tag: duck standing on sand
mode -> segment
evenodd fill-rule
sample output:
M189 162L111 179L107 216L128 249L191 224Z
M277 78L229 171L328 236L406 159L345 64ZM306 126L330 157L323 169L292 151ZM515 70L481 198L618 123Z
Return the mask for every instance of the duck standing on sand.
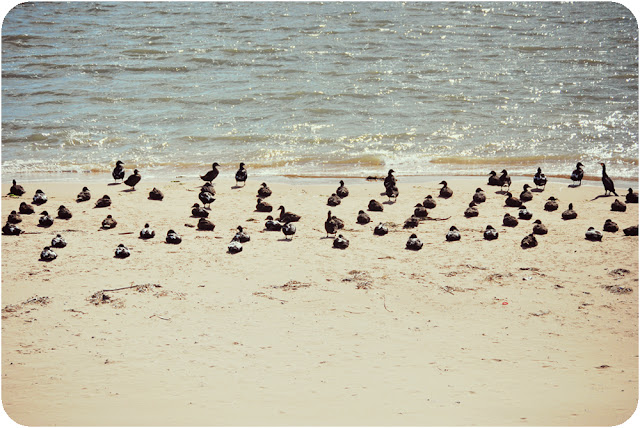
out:
M23 221L19 213L17 213L14 209L8 216L7 222L11 224L17 224Z
M519 207L523 204L522 203L518 198L513 197L513 196L510 192L506 192L507 198L505 201L505 205L511 207Z
M581 182L583 178L584 174L583 168L584 166L582 163L578 162L574 171L572 172L570 177L573 182L579 182L578 186L579 185L581 185Z
M535 234L540 235L544 235L548 233L548 228L544 225L542 224L541 220L537 219L533 224L533 228L532 233Z
M40 217L38 222L40 227L50 227L53 223L54 222L53 218L49 215L47 211L43 211L41 214L41 217Z
M337 233L338 229L338 225L332 218L331 211L328 211L327 219L326 220L324 224L325 230L327 234L326 237L330 235L334 235Z
M531 187L527 184L524 184L523 189L523 190L520 195L520 200L524 202L527 202L532 200L533 199L533 195L528 189Z
M109 196L107 195L105 195L101 198L100 198L96 201L95 208L105 207L109 207L111 204L111 200Z
M12 235L17 236L24 232L23 231L23 230L11 223L7 222L2 228L2 234L5 235Z
M394 202L396 201L398 196L399 196L399 191L398 187L394 184L395 185L390 185L386 187L385 192L389 199L389 201L393 198L394 198Z
M170 244L174 244L176 245L182 243L182 239L173 229L169 229L167 233L165 241Z
M482 188L477 188L473 196L473 201L477 204L484 203L486 200L486 195Z
M562 219L564 220L568 220L577 218L577 213L574 211L572 202L570 203L567 210L565 210L562 214Z
M554 197L552 196L548 198L548 199L544 206L544 210L549 212L556 211L559 207L558 200Z
M390 169L387 176L384 180L384 185L385 189L390 186L395 186L396 184L396 179L393 175L394 172L396 172L392 169Z
M152 228L151 230L149 223L145 223L145 224L139 235L140 238L145 240L147 239L151 239L155 237L155 232Z
M288 222L283 225L281 229L284 235L290 240L292 240L293 235L296 233L296 229L295 225L289 222Z
M280 210L279 222L286 223L296 222L300 220L301 216L298 215L291 212L286 212L284 206L281 205L278 209Z
M589 227L587 231L585 233L585 239L592 241L602 241L602 233L594 228L595 227Z
M216 200L212 194L207 191L202 190L199 194L198 199L204 204L204 208L206 209L210 209L210 204Z
M272 195L272 191L271 190L267 185L267 184L263 182L261 185L262 186L258 189L257 196L261 198L266 198Z
M114 183L118 180L124 180L125 174L125 172L122 161L118 160L115 167L112 172L112 176L114 179Z
M129 186L133 190L135 190L135 186L139 183L141 179L141 175L140 175L138 170L136 169L135 168L133 174L128 177L124 182L125 185Z
M518 221L515 217L508 213L505 213L504 217L503 218L503 225L509 227L515 227L518 225Z
M423 244L417 236L416 234L411 234L406 243L406 249L416 251L420 250L423 246Z
M237 226L237 231L233 239L238 241L242 243L249 242L250 240L250 236L244 231L242 226Z
M9 194L12 195L21 196L25 194L25 190L22 186L17 184L15 178L12 182L12 186L10 188Z
M57 258L57 254L48 246L46 246L42 251L40 256L40 260L43 261L52 261L56 259Z
M616 199L611 205L611 211L621 212L625 212L627 208L625 203L620 201L621 200Z
M543 191L546 186L547 180L546 176L543 174L540 167L538 167L537 171L533 178L533 181L536 186L537 189L541 186L543 187Z
M357 218L357 223L360 224L368 224L371 220L369 215L362 210L359 210Z
M228 252L231 254L235 254L239 253L243 251L243 247L241 243L234 237L230 243L228 245Z
M510 190L511 180L506 169L501 170L501 174L500 179L499 177L501 189L505 186L507 186L508 190Z
M341 198L335 193L334 193L328 198L327 203L328 206L334 206L332 207L339 205L341 202Z
M69 209L64 206L65 205L60 205L60 207L58 209L58 218L64 219L67 220L72 218L72 214Z
M373 230L374 235L381 236L386 235L388 232L388 227L384 224L381 222L374 228L374 232Z
M35 212L34 208L30 205L23 201L23 202L20 203L19 209L19 213L22 214L28 215L30 214L34 214Z
M271 216L267 216L265 224L265 230L270 231L281 231L282 227L282 224Z
M56 248L63 248L67 246L67 242L66 242L65 238L62 237L61 234L57 234L53 239L52 237L51 246L51 247Z
M612 192L615 196L619 196L618 195L615 190L613 180L607 175L606 171L606 167L604 163L599 163L602 167L602 180L605 190L605 196L606 196Z
M77 195L76 202L82 202L87 201L91 199L91 195L89 190L87 186L83 187L81 192Z
M638 194L637 192L633 192L633 189L629 187L628 192L626 195L626 203L638 203Z
M498 239L499 235L499 233L495 228L488 224L483 234L484 239L487 240L493 240Z
M218 176L219 172L217 168L219 166L221 166L216 162L215 161L212 165L212 170L208 171L205 175L199 177L203 180L207 182L211 182Z
M126 258L130 256L130 250L123 244L119 244L115 251L114 257L122 259Z
M340 198L345 198L349 195L349 191L345 185L343 180L339 180L340 186L337 188L336 193Z
M439 184L443 186L439 191L439 197L447 199L451 197L453 193L452 189L448 187L448 185L446 181L441 181Z
M622 230L625 236L638 236L638 225L634 225L636 226L631 226Z
M273 208L270 204L264 201L260 198L257 199L256 210L259 212L270 212L274 209Z
M492 170L489 175L487 184L491 186L501 186L500 178L498 177L496 172Z
M470 202L468 208L465 210L464 215L466 218L477 217L478 217L479 213L478 209L475 202L471 201L473 202Z
M158 189L154 187L149 193L149 195L148 199L162 201L164 197L163 192Z
M205 218L200 218L197 225L197 229L200 230L209 231L213 231L215 228L215 224L209 220Z
M209 215L208 211L207 211L197 203L195 203L192 207L191 213L193 217L200 218L207 218Z
M432 209L436 207L437 205L436 201L433 199L431 195L428 195L423 202L423 206L428 209Z
M112 229L116 227L117 223L117 221L109 214L102 222L102 228L105 229Z
M536 247L538 244L537 240L533 234L530 234L526 236L521 240L521 246L523 249Z
M373 211L382 212L383 210L383 205L379 202L375 200L371 199L368 205L368 209L369 211Z
M446 241L452 242L453 241L458 241L461 239L461 235L456 226L451 226L451 227L446 235Z
M604 224L603 229L604 231L614 233L618 231L619 230L619 226L615 222L610 219L607 219Z
M236 185L237 186L238 186L238 182L242 182L243 184L243 188L246 183L247 177L248 176L247 171L245 168L245 165L242 161L239 165L239 168L235 175Z
M35 193L32 200L35 205L41 205L47 202L48 199L46 195L42 190L38 189Z
M344 237L344 236L340 234L334 239L333 243L333 247L336 248L341 249L345 249L349 247L349 240L345 238Z

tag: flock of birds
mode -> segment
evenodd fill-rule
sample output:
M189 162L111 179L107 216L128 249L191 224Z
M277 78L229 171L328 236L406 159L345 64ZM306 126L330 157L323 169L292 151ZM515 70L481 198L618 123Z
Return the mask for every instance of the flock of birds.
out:
M525 184L518 198L510 192L511 180L506 170L502 170L499 176L494 170L489 173L487 185L498 186L506 193L505 206L518 208L518 218L506 212L503 219L503 226L516 227L520 220L530 220L533 215L524 204L534 199L529 184ZM206 183L201 186L198 198L203 205L194 202L191 213L198 220L197 229L213 231L216 225L208 219L211 204L216 200L213 182L219 174L219 164L214 162L210 171L199 177ZM265 230L282 232L287 240L291 240L296 232L296 224L302 216L287 211L281 204L277 219L270 215L266 217ZM19 235L24 232L18 225L22 221L21 215L35 214L34 206L21 201L18 211L11 211L2 230L3 235ZM349 240L338 232L345 227L344 221L338 218L329 210L324 225L327 236L334 235L333 247L343 249L349 248ZM404 222L404 229L416 228L420 222L428 217L428 210L436 207L438 202L429 194L422 203L416 204L413 214ZM116 183L119 179L133 190L142 179L137 169L125 180L124 162L118 161L111 175ZM41 252L40 260L51 261L58 257L53 248L64 248L68 242L58 233ZM548 230L539 219L533 222L533 231L522 239L521 248L537 247L536 235L548 234ZM270 213L274 207L264 200L273 194L266 183L262 183L257 192L256 211ZM242 251L242 244L250 241L250 237L241 226L237 226L237 231L228 245L228 252L234 254ZM486 194L481 188L477 188L464 214L467 218L479 216L478 205L486 201ZM395 201L399 195L395 171L391 168L384 180L385 196ZM350 193L341 179L340 185L327 201L329 207L338 206ZM638 193L629 188L624 203L617 198L611 205L612 211L626 211L626 203L638 203ZM612 194L617 196L613 181L607 174L605 164L601 162L602 170L602 180L606 195ZM243 162L235 174L236 187L246 184L248 174ZM539 167L532 180L535 186L544 190L548 180ZM580 186L584 175L583 164L579 162L569 178ZM423 244L414 232L407 240L406 249L421 250ZM439 198L447 199L453 196L453 191L446 181L440 181ZM41 211L38 225L47 228L54 224L54 218L46 211ZM32 199L33 205L40 206L46 203L48 199L44 191L37 189ZM602 233L591 226L585 233L586 240L602 241ZM175 230L169 229L165 241L170 244L180 244L183 240ZM451 226L445 237L446 241L460 241L461 233L455 226ZM484 240L498 240L499 232L489 224L483 234ZM125 258L130 256L130 251L123 243L115 249L114 258ZM140 239L146 240L156 237L148 222L140 232ZM20 197L27 192L14 179L9 194ZM543 207L547 211L556 211L559 207L557 198L550 196ZM578 217L572 203L562 213L562 219L570 220ZM84 187L75 200L79 203L88 201L92 198L89 189ZM363 210L359 210L356 222L362 225L370 223L372 218ZM61 204L56 217L69 220L72 216L71 210ZM117 222L110 214L102 222L102 229L116 228ZM96 201L95 208L109 207L112 201L107 194ZM619 226L610 219L606 219L603 230L609 232L618 232ZM373 230L374 235L382 236L389 232L388 226L381 222ZM368 211L383 211L383 204L373 199L368 204ZM159 189L154 188L149 192L149 199L161 200L165 197ZM622 229L625 235L638 236L638 225Z

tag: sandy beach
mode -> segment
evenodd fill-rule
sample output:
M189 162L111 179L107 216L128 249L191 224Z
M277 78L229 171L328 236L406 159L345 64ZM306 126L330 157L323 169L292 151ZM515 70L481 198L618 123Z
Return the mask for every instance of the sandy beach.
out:
M2 401L6 414L23 425L188 425L240 426L333 425L400 426L459 425L561 426L619 425L636 410L638 391L638 237L624 236L622 229L638 224L638 204L628 204L626 212L611 212L612 197L603 197L602 184L585 183L580 188L552 182L526 205L535 215L512 229L501 225L505 211L517 216L517 208L504 207L505 196L483 178L447 180L455 195L449 199L438 198L439 182L429 177L398 183L400 194L395 204L387 201L381 181L347 180L350 195L337 207L327 207L327 199L339 184L271 183L270 204L301 215L294 238L286 241L282 233L263 231L266 214L254 211L259 180L251 179L240 189L231 180L216 180L216 198L208 217L216 224L215 231L199 231L190 211L202 182L183 178L154 183L143 180L134 191L105 182L90 183L91 201L74 202L83 185L64 183L23 183L28 193L18 198L6 196L12 183L2 182L2 222L40 187L50 199L32 215L22 215L22 236L2 236ZM351 243L346 250L334 249L323 228L328 209L347 224L341 232ZM429 193L439 204L416 229L403 229L404 222ZM521 249L520 240L531 232L533 220L540 219L550 229L535 248ZM52 262L38 261L40 253L58 232L69 242ZM71 220L56 219L50 228L36 227L42 209L54 215L61 204L73 212ZM240 224L251 237L240 254L229 255L226 247ZM600 231L609 217L621 227L618 233L603 232L602 242L586 241L584 233L591 225ZM480 216L468 219L462 215L477 187L485 189L487 201L479 205ZM372 223L356 225L356 215L372 198L384 203L384 212L369 212ZM425 245L419 252L404 249L409 234L416 233ZM147 221L156 232L156 238L144 242L137 235ZM500 232L499 240L486 242L481 234L489 223ZM175 229L184 239L179 246L164 243L168 229ZM114 259L114 249L122 242L132 251L128 259ZM454 224L462 233L460 242L445 242L445 234ZM559 198L560 208L553 213L542 210L549 196ZM100 224L109 213L118 221L116 229L101 230ZM560 216L572 202L579 218L563 222ZM107 193L114 203L108 208L94 208L95 201ZM372 229L380 222L389 224L387 236L373 236ZM153 186L165 192L163 202L147 199ZM529 180L515 178L511 188L516 197ZM625 188L617 189L624 202Z

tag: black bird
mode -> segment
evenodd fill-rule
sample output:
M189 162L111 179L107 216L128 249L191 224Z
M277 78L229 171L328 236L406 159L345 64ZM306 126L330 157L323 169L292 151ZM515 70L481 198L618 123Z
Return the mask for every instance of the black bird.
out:
M281 231L282 227L282 225L279 221L275 220L274 220L272 216L267 216L265 224L265 229L268 231Z
M203 191L205 191L209 193L214 196L215 196L216 193L214 185L210 182L206 182L205 184L201 186L200 190Z
M35 213L34 207L30 205L23 201L23 202L20 203L19 209L19 213L27 215Z
M141 175L140 175L138 170L136 169L135 168L133 174L128 177L124 182L127 186L129 186L134 190L135 190L135 186L139 183L141 179Z
M69 209L64 206L65 205L60 205L60 206L58 209L58 218L64 219L67 220L71 218L72 218L72 214Z
M484 203L486 200L486 195L482 188L477 188L473 196L473 201L477 204Z
M285 236L286 237L290 237L289 240L292 240L293 235L296 233L296 229L295 225L289 222L286 222L282 227L282 231Z
M613 180L607 175L606 171L606 167L604 163L600 163L602 167L602 180L605 190L605 196L608 194L612 193L616 196L619 196L618 195L615 190Z
M544 210L550 212L555 211L557 210L559 206L557 201L559 201L554 197L552 196L548 198L548 199L544 206Z
M345 188L344 182L343 180L340 180L340 186L337 188L336 193L340 198L345 198L350 194L346 186Z
M440 184L443 186L440 190L439 192L439 196L446 199L452 196L453 192L451 188L449 188L446 181L442 181L438 184Z
M585 231L585 239L592 241L601 241L602 239L602 233L594 228L595 227L589 227L587 231L586 233Z
M574 182L578 181L580 186L584 175L584 170L581 168L585 166L582 163L578 162L576 166L576 168L572 173L570 177L573 182Z
M334 215L331 216L332 220L338 225L338 229L343 229L345 225L344 221L340 219Z
M531 187L527 184L524 184L523 189L523 190L520 195L520 197L521 201L526 202L530 201L533 199L533 195L528 189Z
M572 202L570 203L567 210L565 210L562 214L562 219L564 220L568 220L577 218L577 213L574 211Z
M2 228L2 234L5 235L13 235L17 236L23 233L22 229L14 225L7 222Z
M411 234L406 243L406 249L408 249L416 251L420 250L423 246L423 244L417 236L416 234Z
M267 185L267 184L263 182L258 190L258 197L264 198L268 197L272 195L272 191L271 190Z
M327 219L326 220L324 224L325 230L327 234L327 238L331 233L331 235L335 235L337 233L338 229L338 225L332 218L331 211L328 211Z
M40 256L40 260L43 261L51 261L56 259L57 258L57 254L48 246L46 246L42 251Z
M625 203L620 201L617 198L611 205L611 211L624 212L625 212L627 208Z
M215 224L209 220L204 218L200 218L198 222L197 228L198 230L213 231L215 228Z
M501 172L501 174L500 179L499 177L501 189L505 186L507 186L509 191L510 190L511 180L505 168Z
M421 218L424 218L428 216L428 212L426 208L422 205L417 203L414 209L414 216Z
M219 166L221 166L216 162L215 161L212 165L212 170L211 170L204 175L199 177L204 181L211 182L218 176L219 172L217 168Z
M378 211L382 212L383 210L383 205L379 202L372 199L369 203L368 206L368 210L371 211Z
M396 179L393 175L394 172L396 172L392 169L390 169L387 176L384 180L384 185L385 189L390 186L395 186L396 184Z
M87 201L91 199L91 195L89 189L85 186L79 194L77 195L76 202L82 202Z
M210 204L216 200L212 194L206 191L201 191L198 196L199 200L203 203L205 207L203 208L207 209L210 209Z
M250 241L250 236L245 232L244 231L242 226L237 226L237 231L233 239L238 241L242 243Z
M357 218L357 223L360 224L368 224L371 220L368 214L363 211L364 210L359 210Z
M298 215L291 212L286 212L284 206L281 205L278 209L280 210L279 222L283 223L287 223L296 222L300 220L301 216Z
M163 192L158 189L154 187L149 193L149 199L152 200L157 200L162 201L164 197Z
M112 172L112 177L114 178L114 182L118 180L124 180L125 174L122 161L118 160L114 169Z
M423 202L423 206L428 209L432 209L436 207L437 205L436 201L433 199L431 195L428 195Z
M548 233L548 228L544 225L542 224L541 220L537 219L535 222L534 220L532 232L534 234L540 235L544 235Z
M638 194L637 192L633 192L633 189L631 188L628 189L628 193L626 196L626 203L638 203Z
M258 198L257 201L256 210L259 212L270 212L274 209L273 208L270 204L264 201L260 198Z
M385 193L388 197L390 202L391 198L394 198L394 203L395 201L399 195L399 191L398 187L394 184L395 185L390 185L385 188Z
M455 226L451 226L448 233L446 235L446 240L449 241L458 241L461 239L461 235L457 228Z
M604 224L603 229L604 231L609 232L615 233L616 232L619 230L617 223L616 223L610 219L607 219Z
M542 172L540 167L539 166L536 173L534 176L533 181L537 188L541 186L543 187L543 189L546 187L547 179L545 175Z
M241 243L234 237L230 243L228 245L228 252L231 254L236 254L243 251L243 247Z
M23 221L19 213L17 213L14 209L8 216L7 222L11 224L17 224Z
M500 179L495 171L490 171L490 172L487 184L491 186L501 186L501 182Z
M105 229L112 229L116 227L117 223L117 221L109 214L102 222L102 228Z
M520 205L522 205L521 201L517 198L513 197L513 196L509 191L505 194L507 195L507 199L505 201L505 205L511 207L520 207Z
M348 248L349 244L349 240L345 238L340 234L334 239L333 243L333 247L336 248L340 249L344 249Z
M148 223L145 223L144 227L140 232L139 237L142 239L151 239L155 237L155 230L151 229Z
M536 247L538 244L537 240L533 234L529 234L522 239L521 243L521 247L527 249L525 248L529 248Z
M208 211L206 210L197 203L193 203L195 204L192 206L192 210L191 212L193 217L203 218L207 218L209 215Z
M12 194L17 196L21 196L25 194L25 190L22 186L17 184L15 178L12 182L12 186L11 186L9 194Z
M39 219L39 223L38 225L42 227L49 227L53 224L54 220L48 213L47 211L43 211L40 218Z
M330 206L336 206L340 204L341 202L341 198L335 193L334 193L328 198L327 203L327 205Z
M529 211L525 205L521 205L519 208L518 217L520 219L526 220L530 220L531 219L533 215L531 211Z
M404 223L403 228L407 229L410 228L414 228L418 226L420 222L420 219L414 215L411 215Z
M33 197L33 203L36 205L41 205L47 202L48 198L42 190L38 189L35 193Z
M382 236L387 234L388 232L388 228L385 224L381 223L374 228L374 232L373 230L374 235Z
M182 238L172 229L169 229L167 233L165 241L170 244L179 244L182 242Z
M245 164L241 162L239 165L239 168L235 175L236 185L237 187L238 183L238 182L242 182L244 187L245 183L246 185L247 175L247 171L245 168Z
M475 202L471 201L473 202L470 202L468 208L464 211L464 216L468 218L474 217L478 217L479 213L478 209Z
M108 195L104 195L103 197L97 200L95 206L96 208L105 207L109 207L111 204L111 200L109 196Z
M122 259L126 258L130 256L130 250L123 244L119 244L115 251L114 257Z
M638 236L638 225L634 225L636 226L631 226L627 228L623 229L623 234L624 232L625 236Z
M63 248L67 246L67 243L65 239L59 234L57 234L56 237L52 238L51 245L51 247L58 248Z
M483 235L485 240L493 240L498 239L499 235L499 232L494 228L490 225L487 225Z
M511 227L515 227L518 225L518 221L515 217L508 213L505 213L504 217L503 218L503 225L506 226Z

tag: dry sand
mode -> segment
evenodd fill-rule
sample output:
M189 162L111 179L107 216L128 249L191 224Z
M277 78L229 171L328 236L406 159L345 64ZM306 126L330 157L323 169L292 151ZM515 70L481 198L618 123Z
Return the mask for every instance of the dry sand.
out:
M288 242L280 232L263 232L265 214L254 212L259 181L250 180L244 188L232 188L233 182L219 181L210 217L216 224L215 232L196 231L190 211L200 183L192 179L150 184L143 179L134 192L123 191L126 186L91 182L92 201L76 204L75 197L83 185L64 183L26 183L27 194L19 199L2 196L2 221L40 186L49 195L49 202L40 208L54 213L64 203L75 215L68 221L57 219L49 229L36 227L38 215L23 216L24 236L2 236L2 399L5 411L18 423L29 425L439 425L617 425L634 413L638 396L638 237L624 237L622 228L638 224L638 205L631 203L625 213L609 211L615 197L602 197L602 185L550 184L527 205L535 217L512 229L502 226L503 213L518 210L504 207L504 196L482 178L449 180L455 196L448 200L436 198L440 186L432 177L410 183L399 179L400 196L364 226L355 223L357 213L371 198L386 202L381 181L346 180L351 193L337 208L327 207L326 200L339 184L269 183L274 193L267 201L302 215L296 236ZM347 223L343 233L352 242L348 250L333 249L323 227L328 208ZM438 207L430 211L431 218L410 231L401 226L428 193L437 199ZM518 245L538 217L549 229L536 248L524 250ZM69 241L53 263L38 261L40 251L59 232ZM603 242L585 241L584 233L590 225L601 230L606 218L616 220L622 230L604 234ZM462 214L478 185L488 193L478 218L466 219ZM225 250L239 224L252 236L241 254L231 255ZM420 252L404 250L405 242L412 231L426 244ZM158 234L151 242L138 239L138 232L148 221ZM182 245L167 245L163 238L171 227L184 236ZM481 234L488 223L501 232L498 241L484 241ZM463 234L461 242L447 243L443 237L452 224ZM380 221L392 224L390 234L377 238L371 230ZM114 249L122 242L132 250L129 259L114 259ZM550 195L560 198L560 210L550 213L542 210ZM110 213L119 221L114 230L100 231L100 223ZM560 214L573 201L579 218L563 222ZM139 287L103 292L111 298L102 304L90 301L95 292L133 286ZM96 198L108 193L114 202L110 208L93 208ZM166 193L163 202L147 200L148 192L154 185ZM518 195L525 180L515 180L512 189ZM2 183L2 194L7 195L10 183Z

